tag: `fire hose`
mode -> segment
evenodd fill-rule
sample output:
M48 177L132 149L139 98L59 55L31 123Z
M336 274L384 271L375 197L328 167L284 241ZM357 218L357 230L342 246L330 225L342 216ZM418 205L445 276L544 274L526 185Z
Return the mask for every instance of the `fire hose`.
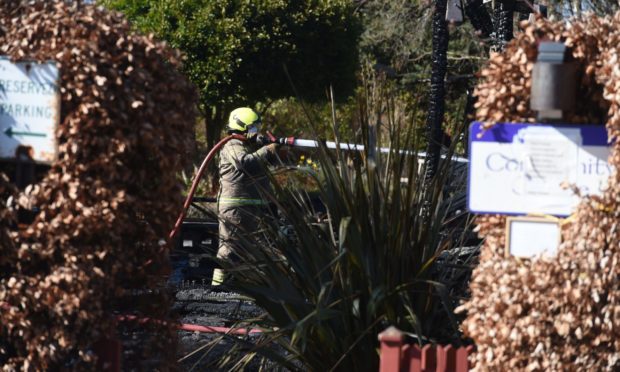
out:
M183 208L172 230L169 235L170 240L174 239L180 228L180 227L190 205L200 180L209 163L216 153L222 147L229 141L233 139L238 139L243 141L247 141L247 137L237 134L232 134L219 141L209 152L203 161L192 182L192 184L184 203Z
M250 139L245 136L238 134L233 134L226 137L219 141L209 152L203 161L192 182L191 187L187 195L181 212L178 217L173 229L168 236L170 240L174 239L180 228L193 199L196 190L201 178L209 163L218 151L229 141L233 139L238 139L244 141L253 140L260 144L264 145L273 143L295 147L312 148L318 148L322 144L328 149L338 149L348 151L364 151L365 147L364 145L345 143L340 143L329 141L322 141L303 139L297 139L293 137L283 137L277 138L268 131L266 136L259 135ZM409 155L415 155L421 158L427 157L425 152L416 152L404 150L398 152ZM451 157L452 161L467 163L468 159L457 157ZM377 149L382 153L388 153L394 150L390 148L382 147Z
M205 170L206 170L209 163L218 151L229 141L233 139L238 139L242 141L251 140L247 137L239 134L232 134L219 141L209 152L203 161L193 180L189 191L187 195L181 212L178 217L173 229L168 236L171 241L177 234L189 208L193 199L195 192ZM283 145L293 146L295 141L294 137L289 137L277 138L267 131L267 136L257 136L251 139L259 143L264 145L272 143Z
M194 324L181 323L179 324L174 323L177 329L194 332L207 333L219 333L235 335L244 335L262 333L261 329L242 327L206 326ZM162 320L145 317L139 317L135 315L118 315L116 318L117 321L124 322L133 321L141 324L150 323L154 323L164 325L170 324L169 322Z

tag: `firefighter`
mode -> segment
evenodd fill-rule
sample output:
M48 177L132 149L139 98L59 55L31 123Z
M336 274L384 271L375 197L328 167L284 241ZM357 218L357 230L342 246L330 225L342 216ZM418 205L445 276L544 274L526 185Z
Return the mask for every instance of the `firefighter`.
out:
M219 170L220 180L220 187L218 196L219 230L219 248L216 256L221 260L234 261L234 244L235 238L244 233L250 232L258 226L261 218L267 211L267 202L260 196L272 189L265 171L268 164L274 165L278 163L277 145L272 143L265 145L258 134L261 122L260 116L251 108L243 107L234 110L230 113L227 128L229 134L240 134L246 136L249 140L232 139L225 144L220 152ZM224 280L224 272L220 269L214 269L212 285L220 285Z

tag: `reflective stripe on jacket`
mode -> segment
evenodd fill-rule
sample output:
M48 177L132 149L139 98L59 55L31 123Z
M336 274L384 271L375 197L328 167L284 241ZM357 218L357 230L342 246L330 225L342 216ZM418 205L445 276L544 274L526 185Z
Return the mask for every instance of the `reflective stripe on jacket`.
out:
M219 170L220 176L220 189L218 197L218 206L227 207L236 206L259 205L266 205L266 203L261 197L263 192L271 193L271 186L268 179L265 174L269 163L274 164L277 159L276 154L266 146L254 151L249 144L237 139L233 139L226 143L220 152Z
M257 206L263 206L267 205L267 202L261 199L234 198L224 197L220 197L218 200L219 205L234 206L250 205Z

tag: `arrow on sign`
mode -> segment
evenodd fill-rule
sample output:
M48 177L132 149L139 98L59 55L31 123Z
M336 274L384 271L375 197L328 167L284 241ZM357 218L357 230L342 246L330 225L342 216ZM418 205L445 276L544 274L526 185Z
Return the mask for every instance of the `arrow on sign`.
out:
M10 137L17 136L27 136L40 137L44 137L48 136L44 133L29 132L25 132L15 131L10 127L4 131L5 134Z

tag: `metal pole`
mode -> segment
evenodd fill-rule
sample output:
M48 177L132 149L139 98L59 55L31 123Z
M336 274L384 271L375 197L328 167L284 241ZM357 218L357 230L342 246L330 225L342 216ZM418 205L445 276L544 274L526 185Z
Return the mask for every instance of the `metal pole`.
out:
M447 0L436 0L433 18L432 41L432 65L430 91L430 99L426 124L427 153L426 160L425 187L428 187L434 177L439 165L442 135L442 126L445 110L445 77L447 73L447 52L449 40L449 36L448 25L445 16L447 4Z
M513 38L513 30L514 24L513 20L515 5L514 0L502 0L496 2L494 10L495 24L496 51L500 51L504 49L506 43Z

